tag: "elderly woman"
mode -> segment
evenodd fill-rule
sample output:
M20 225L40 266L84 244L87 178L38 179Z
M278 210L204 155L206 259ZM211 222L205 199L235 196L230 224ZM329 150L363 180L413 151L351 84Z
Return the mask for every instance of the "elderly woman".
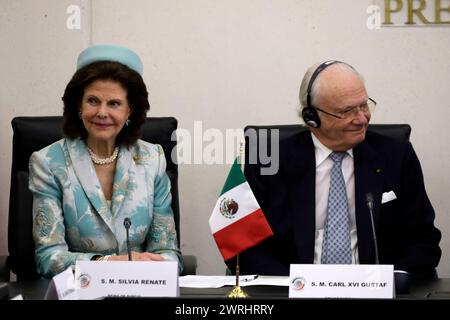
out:
M30 174L29 187L34 196L33 211L33 235L36 247L36 259L38 271L43 277L51 277L72 265L78 260L128 260L126 233L124 226L125 217L132 221L129 231L132 260L177 261L180 273L182 269L181 253L177 246L177 237L171 205L170 180L166 174L166 161L161 146L139 140L142 126L149 108L147 88L141 76L143 69L140 58L132 51L126 48L112 45L98 45L85 49L78 57L77 70L65 89L64 96L63 131L65 138L33 154L30 159Z

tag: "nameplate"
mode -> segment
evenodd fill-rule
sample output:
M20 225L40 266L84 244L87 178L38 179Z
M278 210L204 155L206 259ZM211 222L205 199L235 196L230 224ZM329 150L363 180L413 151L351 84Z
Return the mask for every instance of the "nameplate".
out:
M394 298L393 265L335 265L313 264L292 264L290 267L290 275L289 298L380 298L389 299Z
M74 277L73 268L69 267L64 271L54 276L48 285L44 300L79 300L78 295L77 288L75 284Z
M107 297L119 298L124 297L176 297L179 295L178 278L178 266L176 261L110 261L106 262L100 261L77 261L75 268L75 282L78 289L78 294L80 299L95 299Z

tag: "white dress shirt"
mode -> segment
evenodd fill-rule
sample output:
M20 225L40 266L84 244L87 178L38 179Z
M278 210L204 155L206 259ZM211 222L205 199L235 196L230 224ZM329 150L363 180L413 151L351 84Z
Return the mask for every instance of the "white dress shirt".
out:
M328 197L329 191L331 170L334 162L328 157L333 151L325 146L311 133L315 149L316 171L315 209L316 221L315 243L314 256L314 263L321 263L322 246L327 214ZM348 202L351 244L352 260L353 265L359 263L357 240L356 222L355 215L355 192L354 173L353 150L351 149L346 151L349 156L345 157L342 162L342 170L345 182Z

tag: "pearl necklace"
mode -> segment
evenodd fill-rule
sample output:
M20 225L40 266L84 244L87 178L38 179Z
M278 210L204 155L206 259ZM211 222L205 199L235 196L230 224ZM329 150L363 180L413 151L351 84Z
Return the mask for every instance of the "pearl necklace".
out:
M102 165L109 164L115 161L118 155L119 147L117 147L115 148L113 153L110 157L106 158L101 158L98 156L88 147L87 149L92 160L95 164Z

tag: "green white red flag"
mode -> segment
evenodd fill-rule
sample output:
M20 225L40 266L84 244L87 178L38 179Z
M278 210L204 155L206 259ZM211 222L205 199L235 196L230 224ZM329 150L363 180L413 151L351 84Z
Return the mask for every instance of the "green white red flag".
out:
M249 185L245 178L240 166L236 160L232 166L224 186L209 220L211 231L224 260L228 260L262 241L272 235L273 233Z

